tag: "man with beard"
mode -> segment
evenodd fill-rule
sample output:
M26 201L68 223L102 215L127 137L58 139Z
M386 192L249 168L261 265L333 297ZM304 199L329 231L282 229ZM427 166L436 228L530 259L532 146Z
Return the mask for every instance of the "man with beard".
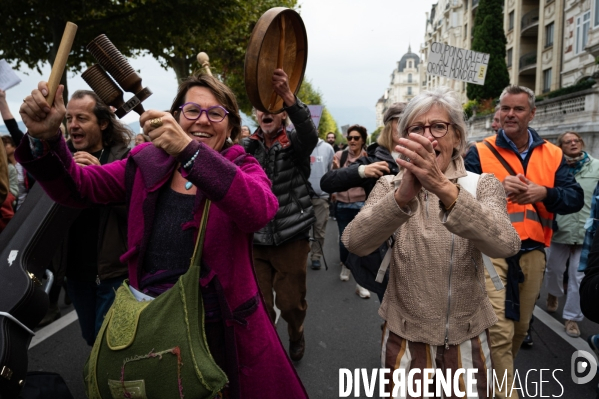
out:
M335 133L331 132L328 132L326 138L327 143L331 145L333 148L334 152L340 151L338 145L335 144L336 138Z
M315 220L310 194L312 190L308 181L310 174L310 155L318 142L318 134L313 122L308 107L295 97L288 86L288 77L282 69L276 69L273 74L273 89L284 101L284 111L277 114L255 111L259 127L252 136L241 141L247 152L255 156L272 182L272 189L279 202L279 209L274 219L265 227L254 235L254 263L258 282L262 292L270 318L274 324L275 318L273 290L276 294L276 305L281 311L281 317L287 322L290 343L289 354L292 360L298 361L303 357L305 346L303 323L306 315L307 305L305 298L306 292L306 279L307 257L310 250L309 241L309 230ZM285 130L290 121L294 124L294 129L290 131Z

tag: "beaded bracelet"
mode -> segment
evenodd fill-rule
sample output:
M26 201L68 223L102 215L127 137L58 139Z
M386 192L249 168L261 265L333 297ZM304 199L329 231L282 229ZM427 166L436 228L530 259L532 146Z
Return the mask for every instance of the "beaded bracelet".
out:
M186 162L183 166L183 168L187 170L194 164L195 160L197 157L199 153L199 150L197 150L193 156L192 156L190 160Z

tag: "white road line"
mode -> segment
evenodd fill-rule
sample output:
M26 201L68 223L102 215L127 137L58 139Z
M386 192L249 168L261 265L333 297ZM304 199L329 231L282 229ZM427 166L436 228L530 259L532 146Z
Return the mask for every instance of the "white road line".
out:
M552 330L559 336L571 345L578 350L583 350L590 353L594 356L596 360L599 360L596 354L590 347L586 341L580 338L574 338L567 335L565 331L565 326L542 309L537 306L535 306L533 313L534 317L536 318Z
M77 315L75 310L72 311L53 322L47 326L37 331L33 337L30 344L29 350L43 341L50 337L78 319Z

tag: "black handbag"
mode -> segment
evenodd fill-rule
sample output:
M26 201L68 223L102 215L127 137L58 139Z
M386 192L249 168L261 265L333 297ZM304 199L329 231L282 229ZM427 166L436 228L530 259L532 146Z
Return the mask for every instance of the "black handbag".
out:
M375 281L380 267L387 252L393 245L393 237L385 241L379 248L370 254L362 257L350 252L344 265L350 269L355 280L359 285L375 293L382 299L387 286L389 278L389 271L387 268L382 282Z

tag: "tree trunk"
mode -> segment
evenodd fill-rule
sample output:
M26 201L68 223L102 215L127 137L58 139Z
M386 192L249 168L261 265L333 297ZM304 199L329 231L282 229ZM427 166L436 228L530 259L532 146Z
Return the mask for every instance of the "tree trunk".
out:
M170 57L169 62L170 66L172 67L176 74L177 83L179 83L184 79L190 76L190 72L191 62L189 59L176 57Z

